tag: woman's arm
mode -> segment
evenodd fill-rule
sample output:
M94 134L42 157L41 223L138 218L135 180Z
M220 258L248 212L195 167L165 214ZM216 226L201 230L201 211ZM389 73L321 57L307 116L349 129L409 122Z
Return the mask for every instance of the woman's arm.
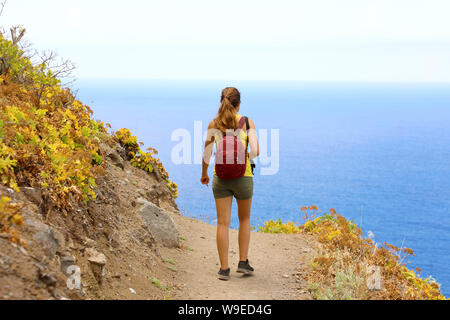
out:
M208 169L213 149L214 137L214 124L212 120L208 126L206 142L205 143L205 148L203 153L202 162L202 170L201 183L206 185L208 186L210 180L208 174Z
M260 151L259 144L256 133L256 128L254 123L249 117L249 124L250 128L248 133L250 149L249 156L250 159L254 159L260 155Z

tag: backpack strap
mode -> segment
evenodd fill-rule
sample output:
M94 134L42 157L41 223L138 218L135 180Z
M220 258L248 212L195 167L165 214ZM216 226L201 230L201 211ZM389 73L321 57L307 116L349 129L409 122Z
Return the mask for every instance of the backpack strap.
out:
M250 126L248 117L245 117L246 122L247 134L247 141L246 152L248 152L249 141L249 137L248 132L250 130ZM250 160L250 162L252 174L254 174L255 164L253 160Z
M247 139L247 143L246 147L248 150L249 140L248 132L250 128L249 121L248 117L245 116L244 118L246 123L246 129Z
M246 130L247 133L249 127L248 122L248 118L246 117L241 116L241 117L238 124L238 128L233 132L221 132L222 136L223 137L229 135L234 136L238 136L241 130ZM244 127L247 126L247 129Z
M239 129L244 129L244 125L246 125L247 117L242 116L239 121Z
M250 126L248 117L245 117L247 133L247 141L246 152L248 152L249 141L249 137L248 132L250 130ZM250 160L250 162L252 174L254 174L255 164L253 160Z

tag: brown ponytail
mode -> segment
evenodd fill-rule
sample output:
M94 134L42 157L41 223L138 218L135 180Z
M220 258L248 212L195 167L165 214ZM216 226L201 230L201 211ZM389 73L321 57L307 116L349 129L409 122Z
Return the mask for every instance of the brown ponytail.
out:
M228 87L222 90L221 103L217 116L214 120L215 127L222 132L224 132L228 129L237 130L239 125L236 117L237 111L240 104L240 92L236 88Z

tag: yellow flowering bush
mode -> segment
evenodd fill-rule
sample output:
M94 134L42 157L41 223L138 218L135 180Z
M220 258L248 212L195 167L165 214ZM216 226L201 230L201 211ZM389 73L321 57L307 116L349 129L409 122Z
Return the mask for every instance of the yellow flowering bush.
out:
M26 243L20 239L19 234L16 230L11 227L16 226L23 224L24 221L20 213L21 204L16 204L10 203L11 199L7 197L0 195L0 234L5 234L8 236L8 240L12 242L20 245L25 246Z
M281 219L265 222L263 227L258 228L258 232L273 233L304 233L315 237L320 245L320 249L316 250L315 255L310 263L310 269L307 276L311 296L315 299L409 299L439 300L446 299L440 292L440 287L433 278L420 278L420 269L412 270L408 269L404 263L406 257L414 254L410 248L399 248L386 242L381 246L377 245L370 239L363 238L361 229L352 221L347 220L333 209L323 215L316 206L305 206L300 209L303 214L304 224L300 225L290 222L283 223ZM372 267L379 268L382 281L382 287L376 290L370 290L366 284Z
M281 219L275 220L275 221L271 219L270 221L264 222L264 225L259 227L258 230L259 232L268 233L288 233L286 234L295 233L299 233L302 231L301 230L300 226L293 222L289 221L285 223L283 223Z
M145 171L150 173L154 171L156 167L161 176L166 182L169 190L174 198L177 198L178 194L178 187L176 183L170 181L169 176L162 163L159 159L155 158L154 155L159 154L157 150L153 148L148 148L146 152L142 151L140 147L143 143L138 141L136 136L133 136L129 129L123 128L115 132L115 137L118 141L127 151L127 155L133 166L141 169Z
M99 143L106 131L102 123L91 120L92 111L75 98L69 89L61 87L60 82L44 64L34 66L15 45L0 35L0 56L7 61L7 73L0 75L0 151L0 163L1 183L17 191L19 186L30 186L42 189L44 197L52 207L66 211L72 209L71 200L87 200L95 198L95 170L104 162L99 152Z
M309 282L314 285L312 292L314 297L320 299L324 298L377 299L445 299L440 292L440 287L433 279L429 278L424 279L417 275L415 271L408 269L403 263L406 257L415 253L409 248L399 248L387 243L379 247L371 239L362 237L362 231L353 222L349 221L332 209L326 214L316 217L317 211L303 207L305 222L303 232L316 236L322 248L313 259L312 263L313 267L310 271L308 278ZM370 266L379 268L382 287L370 291L367 285L361 286L361 281L366 282L369 276L368 271ZM345 282L340 281L345 274ZM338 280L337 275L342 276Z
M68 88L64 88L45 63L34 65L18 47L0 34L0 55L2 59L0 69L0 183L17 191L22 186L41 188L48 210L52 208L66 212L71 210L75 201L88 201L96 197L96 176L104 171L104 159L99 150L100 142L112 139L104 123L91 118L92 110L80 102ZM157 151L149 148L147 153L141 151L136 138L125 128L116 133L116 138L127 147L132 165L151 173L157 167L169 189L176 198L177 192L177 185L171 181L161 162L153 156Z

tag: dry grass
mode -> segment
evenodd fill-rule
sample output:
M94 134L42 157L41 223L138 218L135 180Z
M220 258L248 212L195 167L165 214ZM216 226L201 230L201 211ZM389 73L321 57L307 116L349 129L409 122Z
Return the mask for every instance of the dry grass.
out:
M432 278L421 278L419 269L414 271L407 268L404 262L407 257L414 254L410 248L399 248L386 242L381 247L369 238L363 238L361 229L338 213L332 208L329 213L318 216L319 212L316 206L311 207L302 207L301 210L304 214L305 224L293 226L292 222L284 226L280 221L267 223L260 231L267 232L278 230L300 232L312 235L317 241L318 247L310 265L307 275L311 296L315 299L372 299L395 300L405 299L410 300L440 300L446 298L441 294L439 284Z

